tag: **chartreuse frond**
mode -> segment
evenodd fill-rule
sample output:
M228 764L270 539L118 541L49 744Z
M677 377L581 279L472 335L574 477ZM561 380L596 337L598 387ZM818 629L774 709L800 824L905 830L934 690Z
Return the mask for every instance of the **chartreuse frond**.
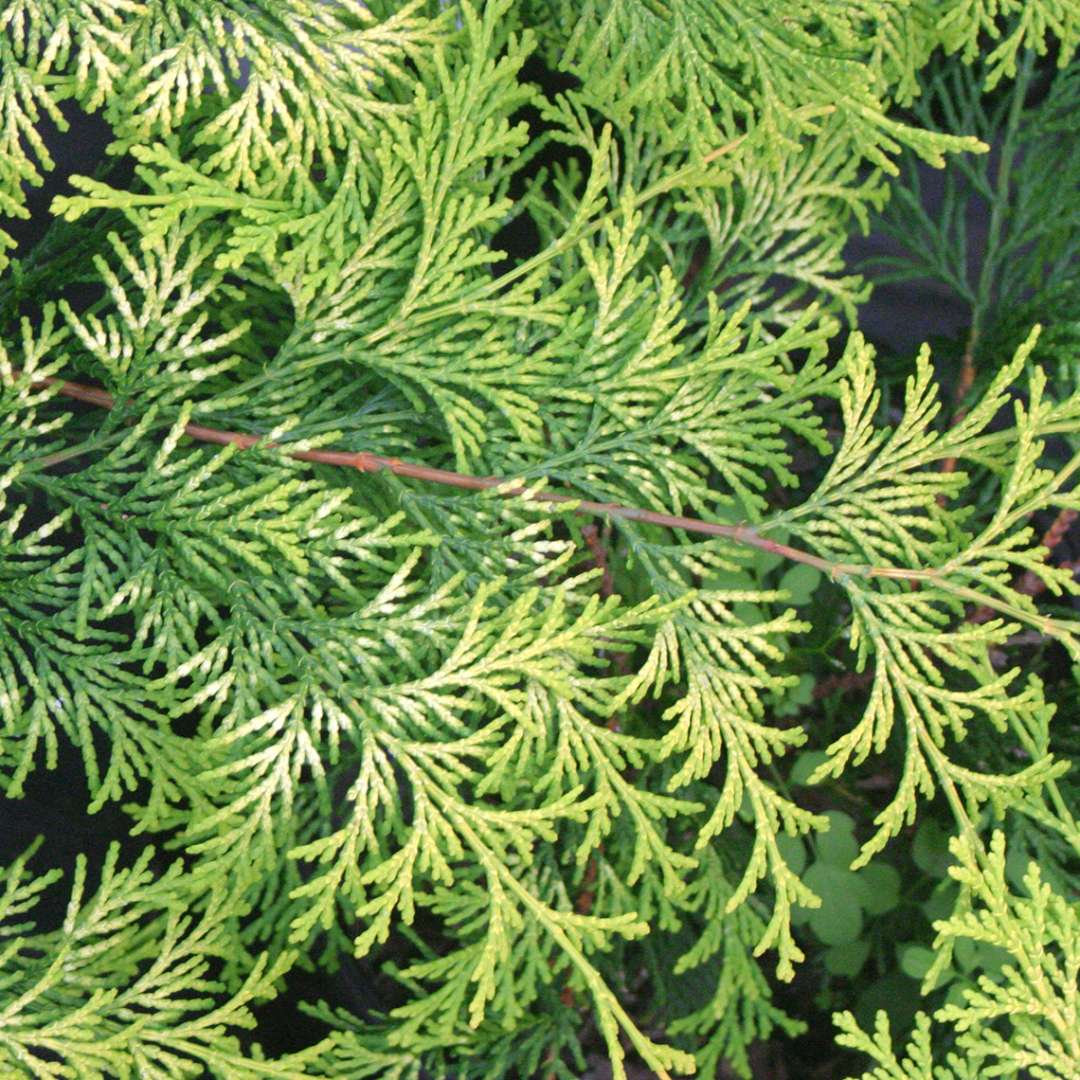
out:
M715 847L706 847L701 854L703 873L697 876L685 899L685 910L701 921L700 936L693 946L676 960L675 975L700 969L717 971L710 998L671 1024L672 1036L692 1036L700 1048L696 1054L699 1071L707 1076L725 1060L743 1073L751 1071L746 1049L755 1041L767 1039L778 1029L788 1036L799 1034L805 1027L774 1004L765 989L765 975L752 954L752 945L766 935L765 923L749 904L731 908L732 890L728 870Z
M226 188L269 198L283 192L309 199L315 195L309 172L313 160L336 178L353 128L369 126L371 114L388 109L379 96L386 82L446 35L449 15L429 20L414 2L381 19L365 6L298 3L251 5L240 11L175 0L163 5L126 0L88 0L75 4L53 0L17 0L0 13L0 129L5 133L0 180L0 209L5 215L26 216L22 183L42 184L41 168L52 169L52 159L36 125L45 116L65 131L69 123L59 105L71 98L89 112L101 109L115 132L117 151L167 140L199 118L203 120L195 145L207 174L221 179ZM11 246L6 232L0 246Z
M151 869L152 852L149 848L126 869L119 865L119 850L114 844L102 865L96 890L87 889L87 861L80 855L63 924L54 930L37 930L28 916L59 875L53 871L34 876L24 855L5 867L0 912L23 920L0 930L0 1067L7 1073L51 1080L74 1075L91 1079L140 1075L160 1080L206 1074L238 1080L269 1076L299 1080L307 1075L303 1062L319 1052L319 1047L267 1068L244 1052L237 1034L253 1024L252 1003L275 996L275 987L293 960L288 954L257 957L243 977L228 987L216 973L235 964L230 923L239 913L235 901L218 892L207 896L198 912L190 910L179 863L158 877Z
M767 4L714 5L688 0L656 5L637 0L620 0L614 3L554 4L543 14L550 26L547 46L558 63L582 80L581 99L624 125L638 111L674 145L689 145L704 153L747 128L775 162L781 146L796 146L802 137L819 133L824 122L843 132L851 153L891 170L890 156L906 144L929 159L940 162L942 152L966 145L963 139L934 139L885 115L891 80L903 73L882 59L892 55L885 43L898 37L896 8L913 7L855 0L824 6L808 2L788 4L781 23L773 20ZM906 12L899 18L913 55L906 66L921 65L936 45L932 26Z
M499 18L506 3L480 16L468 10L462 39L434 35L409 107L386 112L381 147L368 162L341 146L343 175L330 174L323 190L299 199L219 173L213 157L204 162L181 161L165 143L130 147L148 194L133 194L84 178L74 181L86 194L58 199L54 208L71 220L104 207L120 210L137 220L144 245L161 240L182 217L227 210L238 224L215 262L220 269L235 269L250 257L260 259L310 323L302 348L279 358L283 370L352 358L397 385L417 403L418 394L439 409L462 467L474 460L484 438L485 414L475 397L502 414L518 435L535 442L539 428L533 400L520 389L531 382L525 368L535 364L494 318L500 309L475 305L464 319L460 293L498 258L477 236L493 234L511 207L504 194L510 173L507 163L524 149L526 129L508 118L534 96L517 76L531 46L527 38L507 38ZM538 282L529 279L507 303L531 312ZM372 307L363 302L373 288L385 299ZM426 323L439 317L444 333L433 335ZM311 126L323 134L334 126L311 118ZM361 273L369 276L358 291L354 281ZM268 172L279 180L284 173L277 165ZM498 46L506 46L506 56L492 58ZM486 174L478 184L475 171L482 166ZM551 317L563 307L553 300Z
M44 1077L580 1077L601 1046L622 1078L631 1052L657 1074L751 1067L750 1043L798 1026L770 997L765 963L788 980L808 943L792 931L792 908L818 904L795 855L832 820L786 782L787 762L815 731L791 710L807 681L805 639L821 611L760 557L789 556L831 576L836 632L874 674L865 711L845 717L817 777L837 778L902 741L898 788L862 855L877 853L932 793L944 792L970 862L988 811L1018 814L1065 846L1076 843L1042 684L993 665L1017 627L1073 645L1074 626L1015 588L1017 573L1034 573L1056 597L1075 591L1035 545L1031 515L1076 504L1072 463L1049 470L1043 444L1078 428L1080 396L1052 402L1038 373L1014 403L1027 345L951 428L941 423L929 356L919 358L898 420L883 425L874 357L857 335L837 364L838 314L854 319L866 286L843 268L843 241L885 198L881 174L904 149L926 160L978 145L960 123L947 135L899 119L929 55L1005 22L1012 5L851 0L834 3L383 3L15 0L0 17L0 212L14 216L47 160L34 123L64 107L99 110L114 132L108 165L53 202L56 224L0 283L0 778L12 798L74 745L87 779L89 810L120 803L135 835L161 836L166 854L97 868L80 863L67 923L56 931L26 925L50 879L11 865L0 898L14 931L0 945L0 1054ZM271 1058L239 1035L293 963L326 972L349 951L380 990L374 1008L309 1007L331 1034L308 1049ZM326 447L507 480L501 490L463 493L292 455ZM703 538L624 515L591 532L570 503L543 503L543 492L731 524L734 536ZM1047 0L1025 17L1025 48L1046 28L1072 50L1072 24ZM972 868L954 905L953 925L990 904ZM1026 756L1014 772L977 752L980 728ZM538 55L578 80L550 97L531 81ZM1021 999L1006 977L970 1005L982 1018ZM1034 883L1020 919L1068 921ZM89 403L72 407L54 379L95 382ZM978 477L983 498L966 505L967 475L938 468L948 458ZM1047 1015L1067 999L1037 991ZM506 253L515 227L532 239Z
M850 318L869 292L862 279L847 272L843 251L853 222L866 229L870 211L883 205L886 193L879 174L860 173L860 164L839 131L829 131L811 141L804 152L764 169L754 159L734 158L728 165L732 181L713 192L687 192L686 202L700 221L699 243L707 242L707 253L694 284L720 282L716 288L723 306L734 310L745 302L766 322L788 324L798 317L808 298L831 304Z
M988 35L993 44L989 52L984 54L987 63L986 90L993 89L1002 79L1015 77L1018 53L1025 48L1044 56L1052 39L1059 43L1058 65L1065 68L1080 44L1080 15L1068 0L1035 0L1029 3L1018 0L962 0L954 3L939 3L928 5L938 17L937 34L948 51L961 51L969 64L980 55L980 35Z
M949 872L968 890L973 900L971 909L935 923L938 945L964 940L992 946L1004 958L995 972L984 974L961 990L959 999L936 1010L932 1019L956 1033L956 1053L948 1055L948 1067L937 1065L931 1071L935 1078L962 1080L978 1076L1028 1074L1049 1080L1065 1080L1074 1075L1080 1056L1080 922L1075 901L1061 895L1042 879L1038 864L1029 862L1020 893L1006 879L1005 836L996 831L985 853L956 837L950 844L956 863ZM837 1041L869 1053L880 1066L863 1075L863 1080L930 1076L933 1056L931 1019L921 1014L907 1057L901 1065L893 1053L885 1014L879 1013L874 1038L861 1031L850 1013L834 1017L842 1033Z
M919 1014L916 1019L914 1032L903 1058L897 1057L892 1045L890 1026L887 1014L881 1009L877 1014L873 1035L862 1030L851 1013L837 1013L833 1019L841 1033L837 1037L837 1042L868 1055L876 1066L861 1075L860 1080L924 1080L931 1077L935 1080L976 1080L978 1075L954 1056L950 1056L948 1067L935 1066L929 1020L925 1014Z
M965 813L957 799L964 798L969 815L988 800L998 812L1059 776L1065 767L1046 751L1024 769L1008 776L980 774L950 757L949 742L964 740L973 721L986 723L999 733L1011 732L1027 748L1039 742L1034 733L1045 729L1050 713L1039 681L1032 678L1018 688L1019 671L994 672L989 653L1025 622L1077 649L1074 623L1039 614L1030 598L1015 591L1012 575L1019 568L1041 574L1056 588L1075 588L1064 573L1044 567L1027 521L1033 512L1051 506L1073 506L1076 496L1062 492L1073 466L1057 473L1039 467L1042 430L1054 408L1042 404L1043 375L1033 376L1029 407L1016 406L1017 426L1006 445L995 443L1002 492L994 515L973 527L945 502L963 489L965 475L940 471L936 463L950 457L986 459L984 433L1034 344L1034 335L989 387L983 399L964 420L944 433L931 425L939 407L925 351L907 385L903 418L889 432L871 423L877 402L868 347L854 339L847 354L848 380L841 398L845 421L844 439L819 489L799 507L775 519L835 563L833 574L852 604L851 642L860 668L874 663L869 705L860 720L829 748L829 760L815 772L819 780L882 751L898 723L905 736L904 769L894 801L877 816L878 829L857 862L863 864L916 815L918 798L944 789L960 816ZM1007 617L976 623L963 618L968 604L984 604Z
M997 979L983 976L976 987L965 991L962 1002L942 1007L940 1020L954 1025L961 1034L959 1044L974 1066L1039 1071L1045 1075L1067 1077L1080 1059L1080 994L1077 977L1080 972L1080 916L1075 903L1055 892L1042 878L1037 863L1029 863L1020 896L1013 893L1005 879L1005 842L999 831L993 837L985 864L961 843L954 841L951 848L958 864L952 873L975 897L975 909L935 924L940 940L964 938L996 947L1009 955ZM995 1022L1010 1018L1013 1029L1005 1037L993 1029Z
M321 1045L319 1056L306 1064L306 1076L320 1080L383 1080L419 1080L428 1074L423 1060L431 1061L440 1048L434 1048L426 1055L389 1046L383 1032L373 1025L369 1027L361 1024L354 1015L343 1009L333 1010L324 1001L314 1005L304 1010L330 1028L332 1035ZM451 1050L456 1043L448 1038L442 1049Z
M183 378L175 381L186 387L194 372L199 380L214 378L238 363L239 357L221 354L250 332L250 323L245 320L218 333L206 332L210 317L208 299L221 291L224 274L206 267L215 245L202 239L191 224L170 229L153 249L133 252L119 235L111 232L108 237L116 270L101 256L94 257L95 266L116 310L99 317L92 309L78 315L69 303L61 301L60 310L88 358L98 365L111 387L122 396L140 389L139 379L161 391L169 378L183 368ZM179 386L171 397L179 396Z
M570 826L590 822L579 862L610 829L612 812L627 817L637 837L641 872L656 862L677 890L681 872L694 863L666 846L655 820L694 809L693 804L651 795L625 782L626 755L642 761L641 749L579 711L583 704L603 710L618 686L584 674L599 642L626 639L643 615L592 603L576 614L556 592L539 608L537 591L524 592L500 614L491 605L495 595L489 587L466 609L444 609L446 654L425 677L368 689L355 737L361 737L362 763L346 797L351 805L348 823L335 833L295 848L292 856L314 862L312 875L292 895L308 909L294 921L294 939L303 941L317 924L333 918L335 902L349 900L366 928L354 946L361 956L385 940L398 919L411 924L419 905L467 931L469 944L436 960L413 963L400 976L418 985L437 981L427 996L390 1014L396 1023L394 1043L438 1042L437 1030L464 1022L475 1028L492 1009L505 1025L517 1022L556 969L564 967L592 998L613 1058L617 1058L621 1030L658 1072L686 1064L686 1057L648 1042L614 999L588 957L614 934L640 935L645 925L630 912L616 916L582 916L570 911L560 882L555 897L529 867L539 846ZM547 762L547 778L536 787L521 788L505 765L527 755ZM491 758L493 770L485 776L472 765L479 755ZM500 793L500 807L486 807L481 796L491 789ZM400 820L403 791L411 807L408 823ZM423 601L427 625L438 609ZM547 715L557 721L554 738Z
M35 522L27 516L26 488L51 479L42 471L43 462L64 460L71 449L82 455L107 441L95 437L55 450L64 417L43 415L54 392L34 387L34 380L55 369L43 361L43 352L56 348L66 335L50 306L36 336L26 322L21 346L14 355L4 350L2 402L6 450L10 464L3 493L5 517L0 562L5 602L0 620L0 679L2 683L0 745L4 746L3 780L6 793L17 796L42 751L49 767L55 767L61 733L80 747L95 805L134 787L138 776L156 775L164 782L177 759L169 747L170 739L156 724L161 710L145 699L116 657L123 654L120 636L104 628L89 615L109 588L113 535L93 527L96 507L87 501L85 488L65 506L61 500ZM109 731L108 764L102 769L92 731ZM82 545L64 542L71 530L84 516L92 519ZM133 442L146 430L137 428L131 437Z
M764 693L787 685L788 679L773 666L784 657L783 638L800 629L792 611L748 622L734 612L737 605L768 605L782 599L775 591L724 588L723 576L736 568L730 546L714 542L667 542L631 522L616 525L630 567L642 574L658 597L685 600L661 625L643 669L624 694L629 702L684 681L686 688L664 716L669 726L658 746L660 757L681 762L666 784L672 793L724 762L727 769L723 790L697 836L701 848L730 824L745 801L758 825L758 838L741 885L729 900L732 908L745 901L765 875L777 889L776 915L758 945L763 950L780 943L780 970L790 975L792 962L800 956L787 924L791 904L811 902L811 895L787 867L774 839L779 828L797 835L822 822L763 783L756 770L805 740L801 729L781 730L761 721ZM624 432L606 397L577 410L590 424L571 440L567 424L565 454L554 457L545 470L598 501L635 499L659 506L689 506L708 516L733 503L754 513L761 503L760 452L768 445L770 464L779 483L790 483L784 430L820 446L817 420L798 405L793 411L785 403L833 387L832 377L816 362L815 352L828 328L807 315L773 341L756 325L744 336L739 317L725 320L715 310L702 350L674 392L644 364L649 350L663 348L655 321L637 323L635 306L617 307L620 328L604 336L613 344L621 338L629 344L648 330L634 367L621 377L636 388L634 425ZM786 349L809 348L811 357L796 374L786 370ZM664 456L656 451L676 433L689 454ZM701 466L711 468L716 479L710 490L699 479Z

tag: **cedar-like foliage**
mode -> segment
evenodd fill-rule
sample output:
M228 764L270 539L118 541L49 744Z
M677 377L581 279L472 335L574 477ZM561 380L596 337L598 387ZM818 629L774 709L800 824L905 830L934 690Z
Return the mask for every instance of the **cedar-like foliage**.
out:
M52 166L41 125L96 112L112 130L107 160L52 203L49 231L28 250L0 239L0 785L11 800L71 746L86 772L85 812L120 806L143 853L80 861L68 886L49 865L49 841L9 860L0 879L0 1075L44 1077L576 1077L599 1046L620 1078L629 1054L656 1074L749 1075L752 1043L805 1029L781 991L807 960L806 918L843 901L805 868L808 853L843 852L843 872L873 899L912 826L936 814L952 834L952 879L923 988L929 995L962 941L1004 950L918 1018L909 1048L839 1012L839 1043L869 1055L868 1078L1073 1077L1080 1066L1075 791L1066 773L1076 749L1039 674L1023 670L1016 640L1029 634L1080 661L1072 571L1048 562L1039 516L1078 510L1075 298L1079 164L1073 142L1080 13L1073 0L630 0L414 2L323 0L8 0L0 10L0 214L25 217L26 193ZM889 272L937 275L973 308L961 409L950 408L925 347L898 388L856 326L871 284L844 261L844 243L874 216L908 245ZM365 1012L313 1000L301 1006L326 1035L306 1048L267 1054L257 1004L348 957L377 982L381 1004ZM320 448L507 481L481 492L296 456ZM827 797L878 769L890 780L847 852ZM964 259L964 199L993 203L992 248L974 279ZM811 685L843 670L864 674L841 714L807 712ZM946 170L946 214L932 221L918 199L919 161ZM732 526L719 536L641 516L636 509ZM62 925L35 918L42 896L68 889ZM595 519L547 493L629 508ZM558 94L528 73L543 68L566 79ZM76 382L105 391L80 407Z

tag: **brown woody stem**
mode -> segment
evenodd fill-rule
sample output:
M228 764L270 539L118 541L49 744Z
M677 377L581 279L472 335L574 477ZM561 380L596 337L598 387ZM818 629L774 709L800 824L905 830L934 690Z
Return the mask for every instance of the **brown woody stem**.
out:
M613 503L581 499L571 495L532 489L500 477L479 477L371 453L318 450L291 450L257 436L190 423L184 429L188 436L200 441L249 449L256 446L283 449L295 459L371 472L387 471L402 477L469 490L495 490L507 497L517 496L542 504L565 505L577 512L648 524L731 540L820 570L834 580L845 577L878 578L917 581L940 578L939 571L836 562L763 536L751 526L724 524ZM115 407L115 398L104 389L54 377L33 380L34 387L55 386L62 395L107 409Z
M760 535L752 525L727 525L636 507L627 507L617 502L596 502L515 484L499 476L475 476L360 451L355 454L340 450L291 450L256 435L205 427L200 423L187 423L184 432L202 442L248 449L256 445L269 449L285 449L289 457L368 472L386 471L415 480L475 491L496 491L507 497L518 496L529 501L567 507L578 512L675 529L730 540L819 569L835 581L840 578L888 578L899 581L938 581L950 592L976 604L986 598L949 583L938 569L919 570L893 566L870 566L860 563L835 563L828 559ZM110 409L117 401L107 390L50 376L32 381L36 388L51 386L69 398ZM89 445L44 457L38 464L45 468L93 448ZM1019 615L1013 606L989 599L990 607L1011 616Z
M574 511L616 519L641 522L730 540L818 569L835 581L846 577L898 579L914 583L933 581L960 601L1032 625L1045 634L1065 640L1069 633L1052 619L1025 611L1010 603L957 584L948 577L949 567L921 569L836 562L767 538L748 525L729 525L607 502L599 502L530 488L499 477L479 477L370 453L315 450L292 450L257 436L188 423L183 431L196 440L246 449L257 446L281 449L296 459L372 472L387 471L403 477L470 490L495 490L505 497L517 496L540 504L563 505ZM32 381L35 387L55 386L60 394L108 409L115 406L115 398L103 389L50 376ZM74 450L52 455L38 464L51 464L75 455ZM85 452L93 447L87 446L77 452ZM1068 526L1062 520L1061 531Z

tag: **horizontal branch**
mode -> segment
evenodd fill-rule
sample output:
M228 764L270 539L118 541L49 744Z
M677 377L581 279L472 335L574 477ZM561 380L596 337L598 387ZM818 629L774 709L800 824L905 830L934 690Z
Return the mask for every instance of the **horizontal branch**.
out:
M295 459L375 473L383 470L401 477L468 490L493 491L507 497L518 497L541 504L563 506L574 512L655 525L691 533L722 538L819 569L834 580L849 576L864 578L886 578L916 582L934 580L944 583L938 570L885 567L831 561L804 550L767 538L748 525L729 525L608 502L598 502L570 495L529 488L506 478L474 476L371 453L318 450L290 450L284 445L253 435L188 423L183 430L189 437L204 442L248 448L280 449ZM54 386L60 394L106 409L115 407L115 398L104 389L54 377L33 380L34 387ZM1008 614L1017 614L1013 608L982 597L985 603ZM50 464L75 456L72 452L62 452L51 459Z
M508 497L519 497L542 504L562 505L575 512L656 525L698 534L723 538L814 567L834 578L846 575L908 579L924 579L932 572L899 568L838 563L763 536L750 525L729 525L614 503L593 501L571 495L528 488L505 478L476 476L371 453L318 450L289 450L287 446L253 435L188 423L183 430L189 437L204 442L248 448L282 449L292 458L328 465L351 468L367 473L386 471L398 476L467 490L494 491ZM65 396L107 409L115 407L115 398L103 389L54 377L34 380L34 387L54 386Z
M371 453L318 450L291 450L285 445L257 436L190 423L183 429L188 436L199 441L248 449L258 446L267 449L279 449L296 459L373 473L385 471L401 477L467 490L492 491L507 497L517 497L544 505L564 506L572 512L646 523L696 534L722 538L816 568L835 580L851 577L902 580L914 583L931 582L984 616L990 611L1035 627L1040 633L1057 639L1073 652L1072 630L1051 617L1027 611L1007 601L957 584L947 576L948 567L923 569L878 566L831 561L807 551L764 537L750 525L729 525L608 502L598 502L569 495L530 488L502 477L479 477ZM115 398L104 389L53 377L33 380L34 387L54 386L62 395L107 409L115 407ZM81 449L62 451L46 460L52 465L93 448L92 444Z

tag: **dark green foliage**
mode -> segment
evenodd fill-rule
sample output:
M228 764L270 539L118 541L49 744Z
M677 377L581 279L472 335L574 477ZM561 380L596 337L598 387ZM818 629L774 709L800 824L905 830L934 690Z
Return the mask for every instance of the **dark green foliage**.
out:
M1080 204L1075 139L1077 14L1069 0L843 0L836 2L387 3L15 0L0 11L0 212L15 219L52 161L37 128L75 108L104 117L113 135L106 162L53 201L47 232L0 265L0 786L11 801L72 753L82 762L78 814L121 808L130 826L127 850L79 860L70 886L50 866L50 844L9 858L0 895L0 1074L45 1077L576 1077L601 1053L621 1078L630 1059L658 1074L750 1072L754 1043L796 1036L835 1007L842 1045L869 1056L869 1078L1074 1075L1079 1058L1074 688L1054 665L1080 656L1073 575L1038 543L1043 520L1079 508L1071 440L1080 428L1075 298ZM845 241L874 219L905 241L895 275L937 275L970 304L976 382L962 410L945 406L928 350L884 368L855 326L872 283L844 264ZM532 496L439 487L294 457L327 446L524 484ZM588 500L741 525L743 543L624 517L594 522L541 496L546 487ZM903 1051L873 1007L919 979L927 1002ZM992 235L977 273L964 262L965 206L987 201ZM945 168L946 208L938 222L919 203L919 163ZM311 1045L279 1045L265 1005L278 993ZM369 988L347 1000L308 992L335 976ZM74 403L64 379L95 384L109 401ZM67 887L72 900L57 926L43 905Z

